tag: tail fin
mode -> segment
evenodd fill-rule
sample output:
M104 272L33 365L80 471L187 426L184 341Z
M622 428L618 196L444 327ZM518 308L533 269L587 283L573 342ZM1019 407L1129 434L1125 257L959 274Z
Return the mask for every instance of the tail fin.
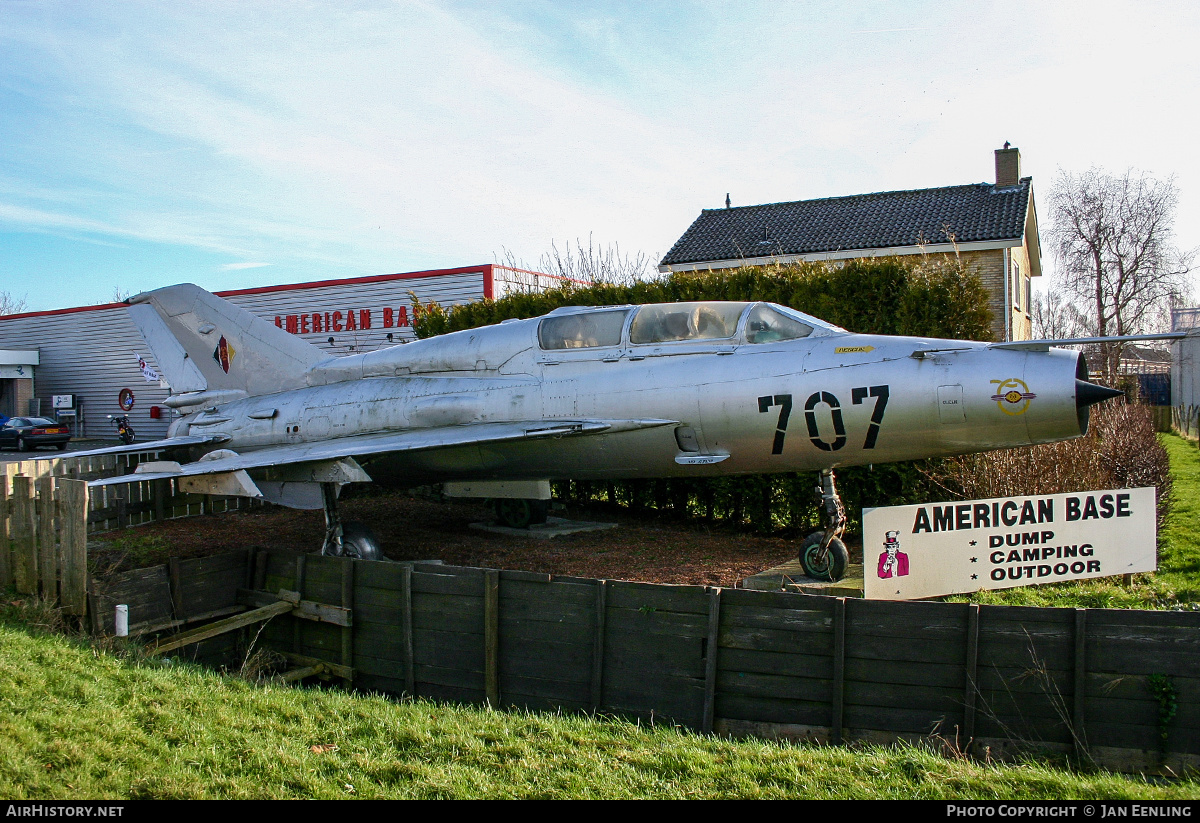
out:
M320 349L260 318L192 284L180 284L140 294L129 299L129 312L175 393L211 390L241 390L252 396L305 386L306 375L313 365L329 358Z

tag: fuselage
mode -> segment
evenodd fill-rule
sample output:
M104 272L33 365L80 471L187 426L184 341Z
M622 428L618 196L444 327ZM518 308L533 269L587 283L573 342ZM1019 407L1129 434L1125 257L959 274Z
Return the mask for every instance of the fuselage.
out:
M853 334L790 310L763 304L696 303L667 306L563 309L548 316L465 331L324 363L311 370L305 387L226 402L185 416L174 424L172 433L219 433L229 438L220 446L241 453L272 446L362 434L508 421L664 419L673 424L617 433L412 452L363 460L372 477L416 483L458 479L606 479L786 472L944 456L1060 440L1080 435L1084 426L1076 401L1079 353L1055 349L1039 352L996 349L979 342Z

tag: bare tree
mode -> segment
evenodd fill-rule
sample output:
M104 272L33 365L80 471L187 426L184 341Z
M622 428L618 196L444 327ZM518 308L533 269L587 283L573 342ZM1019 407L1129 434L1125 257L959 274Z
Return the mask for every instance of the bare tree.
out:
M1053 286L1043 292L1035 292L1032 296L1030 311L1033 338L1038 339L1068 339L1088 336L1091 332L1088 318L1059 286Z
M0 292L0 315L18 314L24 311L27 305L27 297L18 298L14 295L6 291Z
M574 247L568 242L561 251L556 242L551 240L551 250L542 254L535 268L538 272L584 284L606 283L624 285L646 279L655 274L653 258L643 252L630 255L621 251L616 242L604 247L596 246L590 234L588 246L584 247L580 239L576 239ZM520 270L531 268L521 260L517 260L511 250L505 249L499 264Z
M1178 191L1173 177L1160 181L1141 171L1130 170L1118 178L1095 166L1079 175L1060 171L1050 195L1052 222L1050 233L1065 292L1080 301L1079 306L1088 319L1090 330L1096 337L1150 332L1163 315L1163 310L1180 296L1194 252L1182 253L1174 246L1172 234ZM1106 379L1115 380L1121 356L1122 344L1107 344L1101 347Z

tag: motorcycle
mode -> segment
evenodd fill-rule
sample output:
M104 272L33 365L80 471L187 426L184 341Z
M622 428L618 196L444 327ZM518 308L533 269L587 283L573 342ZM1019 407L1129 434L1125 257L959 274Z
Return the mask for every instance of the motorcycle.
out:
M128 416L124 415L113 416L108 414L108 418L115 428L118 438L126 445L134 443L135 434L134 430L129 420Z

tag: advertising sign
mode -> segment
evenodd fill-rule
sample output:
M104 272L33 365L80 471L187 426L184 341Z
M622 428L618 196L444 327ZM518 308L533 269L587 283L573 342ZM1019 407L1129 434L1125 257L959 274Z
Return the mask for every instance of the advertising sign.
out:
M865 596L871 599L911 599L1079 579L1152 571L1157 568L1155 488L1141 488L863 509Z

